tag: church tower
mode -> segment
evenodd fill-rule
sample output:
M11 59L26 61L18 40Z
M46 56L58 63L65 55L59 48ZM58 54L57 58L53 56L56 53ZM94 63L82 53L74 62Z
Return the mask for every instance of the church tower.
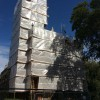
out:
M44 28L47 24L47 17L48 19L47 11L48 7L47 6L47 0L18 0L17 4L15 8L14 15L13 28L11 44L9 62L9 68L11 68L9 84L10 92L19 92L17 93L23 92L27 92L31 90L35 90L34 92L39 92L40 97L42 92L48 93L48 90L55 91L80 91L80 93L83 93L84 89L84 76L83 65L81 59L81 55L79 51L75 49L73 45L71 46L67 46L65 41L65 37L62 35L57 33L52 30L50 31ZM33 100L37 100L39 99L35 99ZM47 98L49 97L44 97Z
M53 64L55 57L56 59L55 55L50 48L52 42L56 35L56 32L51 31L47 30L44 29L44 26L47 25L47 16L48 18L47 11L47 0L19 0L15 8L14 15L13 28L11 46L10 53L9 66L11 67L10 82L10 88L15 88L15 90L16 91L20 91L16 89L20 88L25 89L30 89L32 81L32 78L34 83L34 80L36 85L32 86L35 88L42 89L54 89L55 86L57 82L58 78L54 78L54 83L47 79L46 75L45 75L48 71L47 72L48 68L46 68L52 64ZM50 84L51 82L51 86ZM52 85L53 84L55 85Z

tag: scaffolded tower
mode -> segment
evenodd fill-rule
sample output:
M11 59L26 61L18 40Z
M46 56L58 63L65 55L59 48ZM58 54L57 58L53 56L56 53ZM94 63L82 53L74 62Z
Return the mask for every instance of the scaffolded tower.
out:
M10 54L9 65L11 69L10 79L9 83L11 83L9 87L15 89L10 91L13 92L25 92L27 88L28 89L35 89L39 90L42 89L59 90L68 91L66 90L75 91L84 91L83 80L84 82L84 73L82 67L81 57L79 51L75 50L73 46L72 50L71 48L66 48L65 42L64 37L60 35L52 30L51 31L47 30L44 28L47 23L47 16L48 18L47 11L47 0L19 0L15 8L14 17L13 28L11 45Z

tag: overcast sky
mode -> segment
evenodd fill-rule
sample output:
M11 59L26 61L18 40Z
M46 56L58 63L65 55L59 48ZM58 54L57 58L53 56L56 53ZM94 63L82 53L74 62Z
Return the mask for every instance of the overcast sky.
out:
M18 0L0 0L0 71L3 70L5 64L7 64L9 55L9 51L11 39L12 27L13 13L15 5L17 1ZM66 28L67 33L69 36L73 36L74 34L71 29L70 18L72 11L73 7L74 7L79 3L85 0L48 0L48 8L49 6L48 13L49 16L48 21L48 29L51 29L53 26L55 31L60 33L61 31L61 24L64 24ZM91 0L86 0L89 1Z

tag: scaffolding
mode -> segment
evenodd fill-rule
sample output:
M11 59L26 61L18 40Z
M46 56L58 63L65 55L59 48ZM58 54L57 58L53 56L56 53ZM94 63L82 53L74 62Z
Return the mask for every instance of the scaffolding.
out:
M28 100L42 100L41 97L45 100L52 100L56 97L59 98L59 95L55 93L61 93L61 95L64 95L58 100L64 100L64 96L65 94L70 92L70 93L74 94L78 93L78 96L80 96L80 98L83 98L84 91L87 91L85 85L85 76L83 63L81 59L81 52L75 48L74 44L68 45L66 43L66 38L62 35L58 33L54 32L54 30L49 31L44 28L47 23L47 16L48 18L47 11L48 7L47 6L47 0L19 0L16 6L14 13L14 20L11 44L9 62L9 68L11 69L9 83L9 92L15 96L16 98L15 94L26 93L30 94L30 99Z

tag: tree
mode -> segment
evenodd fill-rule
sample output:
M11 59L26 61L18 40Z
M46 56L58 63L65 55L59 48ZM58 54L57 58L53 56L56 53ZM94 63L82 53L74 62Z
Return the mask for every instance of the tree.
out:
M79 48L84 48L85 46L86 50L87 51L83 52L85 57L90 58L100 58L100 0L93 0L89 3L85 1L79 4L74 8L72 13L71 20L70 20L72 24L72 30L75 31L76 42Z
M88 90L89 90L91 96L91 100L100 100L100 64L96 62L87 62L85 63L86 73L88 86Z

